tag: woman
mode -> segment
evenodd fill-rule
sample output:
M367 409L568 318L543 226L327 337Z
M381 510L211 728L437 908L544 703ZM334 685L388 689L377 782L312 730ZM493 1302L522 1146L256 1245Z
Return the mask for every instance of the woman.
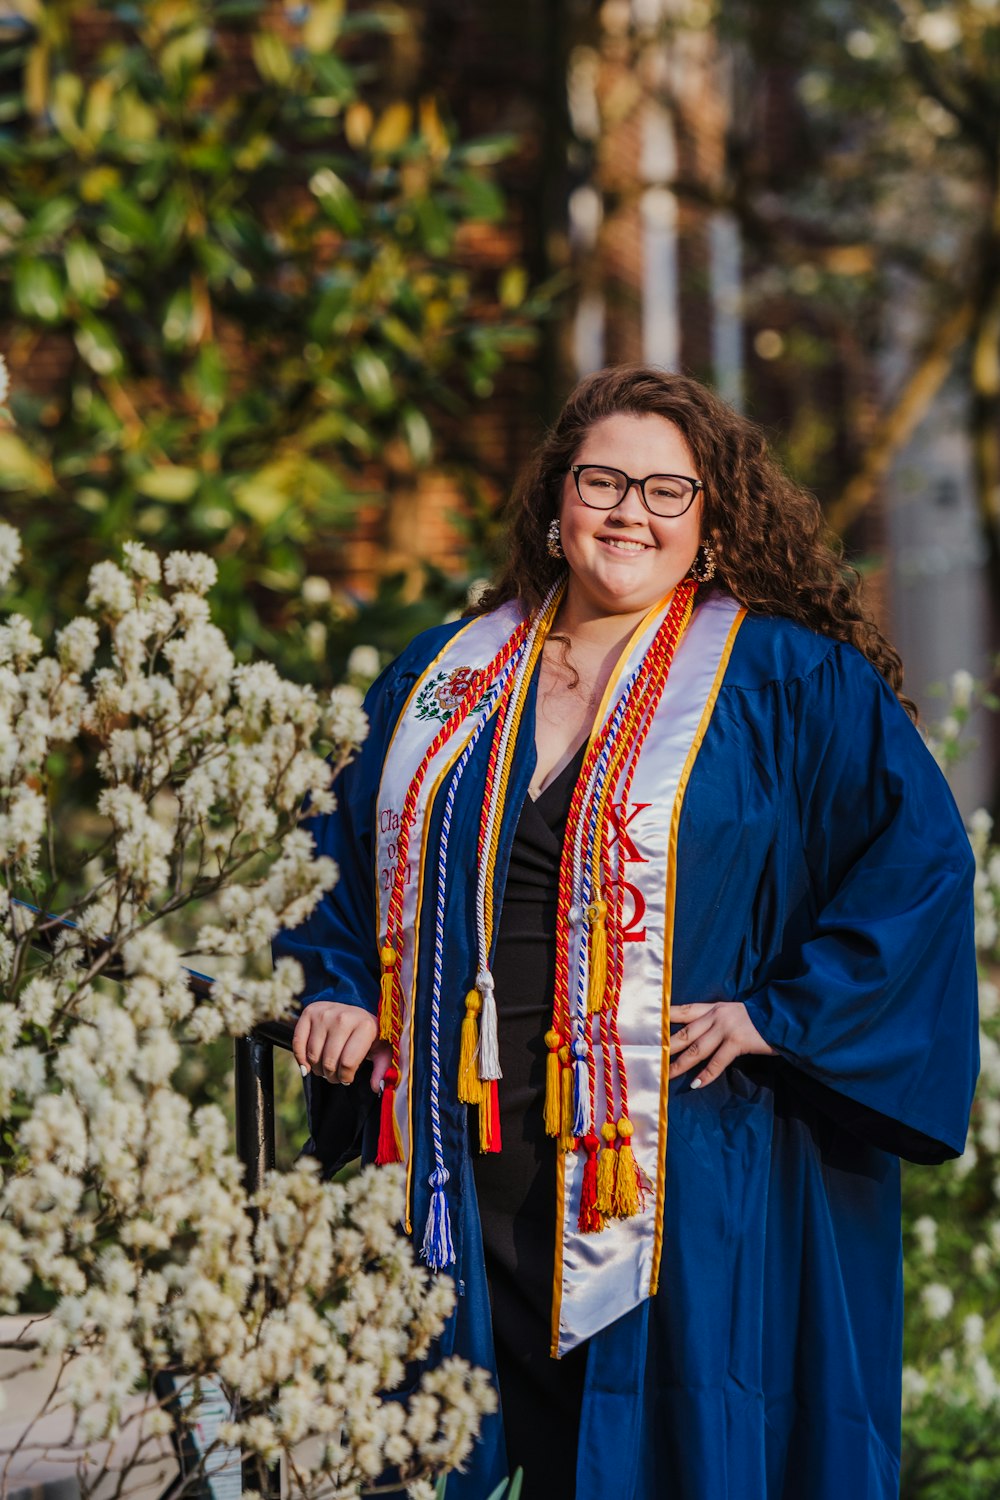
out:
M450 1477L448 1496L483 1496L518 1463L525 1467L525 1497L832 1500L848 1492L881 1500L898 1494L901 1304L898 1156L933 1163L962 1152L976 1068L971 854L949 793L900 700L900 660L862 610L857 581L824 545L819 507L775 466L760 432L692 380L650 369L618 367L587 379L572 395L516 493L507 565L473 619L420 635L371 689L371 736L341 782L337 815L317 821L317 845L341 864L341 881L312 919L278 945L303 962L308 982L294 1049L308 1079L314 1146L332 1168L352 1152L357 1069L373 1057L364 1156L407 1162L408 1224L429 1263L457 1277L460 1295L443 1347L497 1371L503 1414L487 1422L467 1475Z

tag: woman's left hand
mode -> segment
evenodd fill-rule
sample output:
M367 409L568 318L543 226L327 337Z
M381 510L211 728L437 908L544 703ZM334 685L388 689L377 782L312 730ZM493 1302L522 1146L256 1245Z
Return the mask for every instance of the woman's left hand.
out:
M682 1028L671 1036L669 1049L672 1059L669 1070L670 1078L677 1077L709 1059L690 1086L695 1089L714 1081L731 1062L744 1055L774 1056L777 1052L760 1035L750 1019L745 1005L740 1002L713 1002L678 1005L671 1008L671 1021L683 1022Z

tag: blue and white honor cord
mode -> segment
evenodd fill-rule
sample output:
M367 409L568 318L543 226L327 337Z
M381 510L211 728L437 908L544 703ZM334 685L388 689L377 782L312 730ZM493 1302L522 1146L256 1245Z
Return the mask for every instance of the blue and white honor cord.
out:
M430 1018L430 1099L431 1127L434 1167L428 1180L431 1191L430 1207L421 1252L430 1269L439 1270L456 1262L446 1190L450 1175L445 1165L440 1114L441 1069L440 1064L440 1008L443 983L443 958L448 850L455 799L460 781L478 740L520 658L517 653L493 684L480 717L452 773L445 799L438 856Z

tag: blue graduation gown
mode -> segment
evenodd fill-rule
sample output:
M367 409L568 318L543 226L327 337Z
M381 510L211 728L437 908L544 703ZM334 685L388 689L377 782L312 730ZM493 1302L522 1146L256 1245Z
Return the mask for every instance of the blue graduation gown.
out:
M740 629L684 801L678 836L672 1003L740 999L778 1057L743 1059L712 1085L693 1092L686 1074L670 1090L663 1268L659 1293L590 1339L577 1468L577 1500L655 1500L888 1500L898 1494L902 1317L899 1157L934 1163L962 1153L978 1062L971 849L946 783L891 690L859 652L786 620L750 615ZM377 1009L378 971L373 862L377 788L388 739L413 683L458 625L426 631L384 673L369 693L370 738L337 785L338 811L312 824L319 848L339 862L341 880L309 920L274 945L304 964L307 1000L329 999ZM441 1105L460 1296L439 1348L493 1369L492 1332L465 1112L446 1084ZM461 1015L474 970L473 872L488 736L483 736L461 783L452 826L442 1038L442 1077L456 1079ZM341 1090L311 1078L307 1084L313 1147L331 1168L358 1151L373 1158L376 1112L366 1082ZM427 1213L431 1164L427 1077L428 1013L426 977L417 994L412 1224L419 1242ZM448 1500L482 1500L507 1472L501 1414L488 1420L465 1473L448 1479ZM534 686L518 738L497 862L497 910L515 826L534 766Z

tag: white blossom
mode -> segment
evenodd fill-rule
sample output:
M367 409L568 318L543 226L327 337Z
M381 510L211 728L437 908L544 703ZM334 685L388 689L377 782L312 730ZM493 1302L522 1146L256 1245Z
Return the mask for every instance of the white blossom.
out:
M91 671L99 642L99 634L96 622L86 617L77 617L57 633L56 639L59 661L64 670L81 675Z
M148 583L159 583L161 576L161 565L158 556L148 548L136 541L126 541L122 548L126 568L136 578Z
M381 666L378 650L373 645L359 644L353 648L348 657L347 664L347 670L350 675L361 679L366 682L371 682L378 676Z
M134 588L128 576L113 562L103 561L96 564L90 571L87 607L114 620L125 614L135 602Z
M327 579L317 575L310 575L303 580L301 592L304 604L314 607L320 607L329 602L331 595L331 588Z
M53 1310L31 1324L42 1355L63 1362L55 1400L75 1413L80 1441L115 1440L151 1366L220 1379L240 1410L226 1437L272 1461L296 1446L303 1497L351 1496L393 1465L415 1495L467 1457L480 1420L497 1402L484 1374L449 1359L407 1400L391 1399L411 1361L426 1359L454 1306L454 1282L429 1275L399 1231L405 1184L397 1169L366 1170L346 1184L324 1183L314 1162L270 1175L251 1204L224 1116L214 1105L195 1111L176 1083L183 1042L206 1041L292 1011L304 981L300 965L285 958L263 973L256 957L281 924L300 923L338 876L300 824L308 797L313 813L335 805L330 782L367 731L359 693L346 687L322 705L314 690L288 683L266 662L238 667L204 596L216 576L210 560L176 552L161 566L154 551L130 542L121 567L106 561L90 571L89 613L70 621L48 653L23 616L0 623L0 839L23 875L46 859L49 806L59 828L58 783L50 781L51 748L65 741L102 787L82 826L105 847L84 851L84 888L67 914L73 921L14 978L12 908L0 886L0 1112L14 1121L11 1166L0 1186L0 1310L15 1312L29 1288L44 1290ZM227 956L206 997L191 986L180 942ZM143 1413L144 1433L168 1435L175 1415L162 1409ZM194 919L183 910L206 883L213 889ZM19 546L0 530L0 548L13 560ZM331 764L320 751L319 738L335 742Z
M925 1310L930 1318L939 1321L947 1317L954 1305L954 1296L950 1289L941 1283L931 1283L922 1288L921 1300Z
M217 581L218 570L215 561L204 554L194 554L183 551L174 551L167 556L164 564L163 573L166 583L172 588L200 596L206 594Z
M961 27L953 11L943 8L935 11L927 11L915 18L913 28L917 37L930 51L949 51L957 46L962 36Z
M912 1226L914 1235L921 1253L929 1257L935 1254L937 1247L937 1225L935 1220L929 1216L925 1215L918 1218Z
M368 721L362 705L362 696L358 690L350 685L342 685L331 692L326 718L326 732L335 743L351 747L358 746L364 742L368 732Z
M20 536L15 528L4 522L0 522L0 587L6 586L21 562L22 554L22 546ZM0 405L6 399L6 368L0 356Z

